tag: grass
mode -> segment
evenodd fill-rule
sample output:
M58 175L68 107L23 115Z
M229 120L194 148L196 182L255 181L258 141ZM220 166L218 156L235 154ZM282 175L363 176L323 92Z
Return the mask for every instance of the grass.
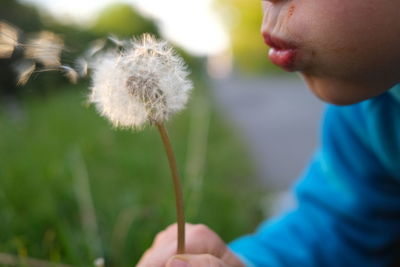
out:
M80 266L92 266L93 259L105 257L107 266L132 266L150 245L155 234L175 221L174 198L165 153L156 129L149 127L139 132L112 129L107 121L96 114L94 108L85 104L85 88L79 87L68 87L43 97L31 97L22 101L17 110L11 111L3 106L0 111L0 252ZM187 110L177 116L167 124L184 184L187 220L194 223L205 223L215 230L227 241L254 229L261 218L259 203L261 194L256 188L252 164L234 131L216 113L203 89L198 87Z

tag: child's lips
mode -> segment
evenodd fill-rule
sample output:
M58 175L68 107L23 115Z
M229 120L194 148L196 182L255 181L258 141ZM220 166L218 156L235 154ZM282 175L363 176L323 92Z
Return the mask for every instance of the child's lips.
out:
M270 48L268 55L269 59L275 64L283 68L288 71L292 71L294 70L294 66L296 55L296 50L290 49L282 49Z
M296 61L296 57L298 53L298 49L296 45L278 38L274 37L267 33L263 33L264 41L270 48L268 56L271 61L275 64L279 66L288 71L294 71Z

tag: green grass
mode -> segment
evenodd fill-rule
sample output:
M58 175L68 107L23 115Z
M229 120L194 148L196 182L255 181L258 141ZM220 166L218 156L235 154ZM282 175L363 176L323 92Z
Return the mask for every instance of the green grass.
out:
M0 252L81 266L91 266L94 259L101 256L106 258L107 266L132 266L151 243L154 235L175 220L173 191L166 158L157 131L151 127L139 132L113 129L107 121L96 114L94 108L85 104L86 89L82 87L69 87L43 97L32 97L21 102L18 112L0 107ZM167 124L183 178L185 192L187 220L194 223L205 223L214 229L227 241L254 229L261 216L259 204L261 195L255 183L252 165L237 135L216 113L203 89L197 89L187 110L177 116Z

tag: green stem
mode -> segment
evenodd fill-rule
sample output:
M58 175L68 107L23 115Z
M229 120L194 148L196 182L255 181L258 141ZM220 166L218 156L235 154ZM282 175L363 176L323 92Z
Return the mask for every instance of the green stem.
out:
M177 237L178 240L177 251L178 254L185 254L185 225L184 208L182 188L180 182L179 175L175 158L170 140L168 136L168 132L163 123L156 123L159 132L167 155L173 181L175 195L176 205L177 224L178 228Z

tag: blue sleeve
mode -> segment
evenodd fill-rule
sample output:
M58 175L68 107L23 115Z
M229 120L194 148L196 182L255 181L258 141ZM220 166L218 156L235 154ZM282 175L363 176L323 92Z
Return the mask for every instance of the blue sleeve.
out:
M400 103L388 92L379 97L349 106L328 106L324 118L322 133L321 147L315 155L311 163L295 188L297 207L289 213L264 223L256 233L241 238L230 244L231 249L246 261L249 266L352 266L400 266Z

